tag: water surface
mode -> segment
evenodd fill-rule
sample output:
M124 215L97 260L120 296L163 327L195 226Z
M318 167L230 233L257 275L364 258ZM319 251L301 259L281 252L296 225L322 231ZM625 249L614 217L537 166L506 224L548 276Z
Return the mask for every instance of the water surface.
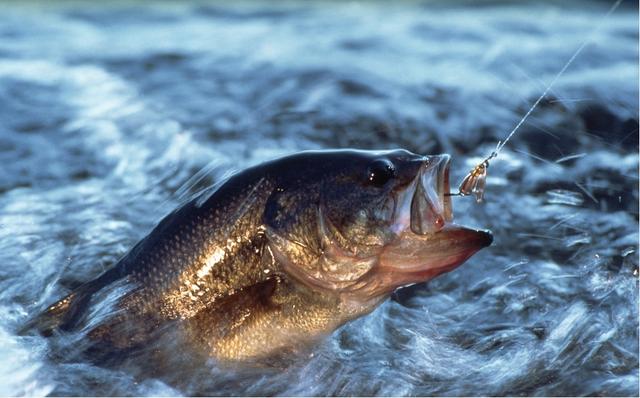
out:
M335 2L296 2L219 4L215 3L119 2L103 5L76 2L0 3L0 353L0 395L264 395L638 395L638 12L628 0L594 32L610 2ZM234 171L280 155L306 149L355 147L381 149L404 147L420 154L450 152L455 182L509 132L584 39L593 39L490 168L486 203L477 206L470 198L455 200L456 219L462 223L493 229L495 243L455 271L427 284L404 289L370 315L345 326L314 350L312 356L284 370L222 368L216 364L153 363L134 357L117 367L104 367L73 355L81 334L47 338L16 333L30 316L69 291L72 285L92 279L108 268L184 198Z

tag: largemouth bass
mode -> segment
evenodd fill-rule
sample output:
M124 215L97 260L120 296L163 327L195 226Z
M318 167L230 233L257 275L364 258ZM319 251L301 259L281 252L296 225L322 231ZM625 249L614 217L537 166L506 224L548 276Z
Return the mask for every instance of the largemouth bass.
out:
M144 345L157 329L168 323L176 325L178 333L198 350L222 361L237 361L264 358L278 352L296 350L317 341L347 322L370 312L399 287L429 280L456 267L482 248L492 244L490 232L470 229L454 224L449 191L449 155L422 156L403 150L381 151L329 150L301 152L249 168L232 176L214 192L197 197L173 211L112 268L97 278L81 286L48 308L36 319L35 324L44 333L69 331L81 327L89 330L88 338L105 346L121 349ZM88 314L104 294L117 285L126 287L125 293L118 297L114 311L102 319L90 321Z

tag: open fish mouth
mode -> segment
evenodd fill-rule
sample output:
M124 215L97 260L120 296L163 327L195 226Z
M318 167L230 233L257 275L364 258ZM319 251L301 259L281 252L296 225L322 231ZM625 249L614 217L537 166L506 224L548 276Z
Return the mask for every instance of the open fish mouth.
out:
M489 231L473 229L454 224L452 207L449 182L449 169L450 155L445 154L427 157L422 164L414 181L402 192L398 194L394 227L398 237L395 241L385 247L380 258L381 268L392 271L395 284L399 285L425 281L457 267L478 251L492 243L493 237Z
M412 231L417 234L422 235L440 230L445 226L445 223L452 221L453 217L451 202L451 198L448 194L450 189L449 182L449 171L450 155L445 154L430 157L422 164L415 183L415 187L411 203L410 214L410 226Z

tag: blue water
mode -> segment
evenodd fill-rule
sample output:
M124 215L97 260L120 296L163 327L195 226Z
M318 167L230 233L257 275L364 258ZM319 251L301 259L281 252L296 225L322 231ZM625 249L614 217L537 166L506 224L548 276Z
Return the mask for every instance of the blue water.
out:
M6 2L0 3L0 353L0 395L544 395L638 395L638 16L635 2L627 1L596 29L610 2L288 2L275 3L170 2ZM284 370L228 369L217 364L153 363L134 357L115 368L75 359L69 354L81 335L47 338L16 333L28 317L64 294L76 283L92 279L109 267L181 200L235 170L297 150L323 148L405 148L424 154L447 152L453 155L452 180L457 181L510 131L586 37L592 40L490 168L485 204L478 205L470 198L454 201L457 222L493 229L496 242L457 270L426 285L404 289L370 315L344 326L314 350L312 356Z

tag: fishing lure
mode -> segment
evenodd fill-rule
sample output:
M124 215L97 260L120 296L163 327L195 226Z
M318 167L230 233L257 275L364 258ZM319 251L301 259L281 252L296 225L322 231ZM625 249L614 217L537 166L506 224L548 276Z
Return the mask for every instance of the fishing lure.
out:
M487 170L489 166L489 160L497 156L497 152L493 151L490 156L486 158L469 172L463 179L459 186L459 191L457 195L462 196L466 196L474 194L478 203L483 201L487 175Z
M503 144L500 140L495 150L487 157L472 169L463 179L458 188L458 193L450 194L448 196L462 196L475 195L478 203L482 202L484 199L484 190L485 190L487 174L490 160L498 156L498 152L502 148Z

